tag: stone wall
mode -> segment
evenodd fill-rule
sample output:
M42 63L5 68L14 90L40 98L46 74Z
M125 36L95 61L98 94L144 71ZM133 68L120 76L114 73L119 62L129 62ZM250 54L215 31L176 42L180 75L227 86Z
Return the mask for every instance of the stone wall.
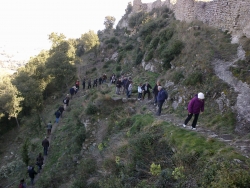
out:
M154 8L161 7L159 6L167 5L175 14L176 19L183 21L190 22L195 20L199 20L211 26L224 30L228 30L234 36L238 37L245 36L250 38L250 0L167 0L163 1L159 0L155 1L156 2L146 4L141 2L141 0L134 0L133 7L133 12L144 10L150 11Z

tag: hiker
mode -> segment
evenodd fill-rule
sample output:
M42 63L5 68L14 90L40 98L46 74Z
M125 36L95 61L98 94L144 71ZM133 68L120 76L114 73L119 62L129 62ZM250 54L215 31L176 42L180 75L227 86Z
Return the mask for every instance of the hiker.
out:
M107 75L105 74L103 74L103 79L102 77L103 83L105 82L106 84Z
M79 89L75 86L73 86L74 92L74 94L77 94L78 90Z
M96 87L97 87L97 85L98 79L94 79L93 84L93 88Z
M157 96L158 110L156 114L156 115L160 116L161 114L162 106L165 101L166 99L167 101L168 96L167 92L161 87L163 86L158 86L158 91L159 91Z
M126 91L126 87L125 86L128 80L127 77L124 77L122 81L122 93L123 95Z
M31 166L28 170L28 173L31 180L31 185L34 185L34 181L35 175L38 173L33 169L35 168Z
M147 82L142 86L143 93L143 97L142 97L144 101L144 99L146 94L148 94L148 101L150 98L150 89L152 89L151 85Z
M74 86L70 88L71 100L72 98L75 93L75 89L73 88L76 86Z
M66 110L66 106L67 107L69 103L69 98L70 100L69 95L68 93L63 101L64 106L64 110Z
M158 86L161 86L160 81L157 81L156 84L153 89L154 99L154 105L157 105L157 97L159 90L158 91Z
M38 167L38 174L42 168L43 163L44 159L41 153L39 153L39 155L36 160L37 161L36 164Z
M183 127L186 127L188 123L191 119L194 114L194 119L192 123L192 130L196 130L196 126L198 119L200 113L204 112L204 104L205 106L204 98L204 94L200 92L201 93L196 94L190 101L188 105L188 115L183 125Z
M75 84L75 86L77 89L78 91L79 89L79 87L80 83L78 79Z
M132 86L133 82L131 81L130 81L127 91L127 98L130 98L131 97L132 89L133 84Z
M119 78L116 83L116 94L119 95L120 95L120 90L122 83L120 78Z
M64 107L61 105L58 110L59 110L61 114L60 116L62 119L63 110L64 112Z
M85 77L82 82L83 90L85 89L85 81L86 83Z
M102 77L99 77L99 85L101 85L103 81Z
M142 83L140 83L138 87L138 100L141 100L142 96L142 91L141 86L142 88Z
M47 125L47 134L50 135L51 134L52 126L51 120Z
M19 181L21 182L20 183L18 188L27 188L25 182L25 180L23 179Z
M59 119L61 115L60 111L58 110L57 110L54 115L55 115L56 119L55 122L58 123L59 123Z
M89 79L88 82L88 89L92 88L91 87L91 79Z
M42 141L42 145L44 148L44 155L47 156L47 154L49 146L49 140L48 142L47 137L44 137L46 138Z
M132 82L132 78L130 77L126 80L125 80L124 84L125 82L125 92L128 93L128 88L131 82Z

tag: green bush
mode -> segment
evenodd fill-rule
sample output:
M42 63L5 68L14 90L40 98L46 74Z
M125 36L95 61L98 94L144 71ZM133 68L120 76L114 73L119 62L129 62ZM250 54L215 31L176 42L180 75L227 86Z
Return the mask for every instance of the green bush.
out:
M155 37L155 39L154 37L150 44L149 49L156 49L158 44L160 40L160 38L159 37Z
M144 39L145 37L149 35L157 28L157 24L153 21L151 21L143 25L139 31L139 36L140 36Z
M143 52L139 52L137 55L135 62L136 65L139 65L142 61L144 54Z
M153 36L150 35L146 36L146 37L144 41L144 45L146 45L150 43L152 39L152 37Z
M182 71L176 71L175 73L174 71L173 77L174 78L172 78L174 83L179 83L179 82L183 77L184 79L184 74L183 76Z
M86 112L87 115L93 115L97 113L98 112L98 108L94 105L92 104L88 104L88 105L85 112Z
M30 159L29 156L29 150L28 152L29 145L28 140L26 140L23 145L21 150L21 154L23 162L26 164L27 167L29 164Z
M124 48L124 50L129 51L133 49L135 47L131 44L127 44Z
M146 56L145 59L146 62L150 61L153 57L154 55L154 49L151 49Z
M121 71L121 66L119 64L116 68L116 71Z
M202 73L198 72L197 72L190 74L187 78L184 83L185 85L189 85L193 86L199 84L203 83L202 82Z
M136 13L131 16L128 21L128 24L130 28L135 28L133 27L138 26L142 24L144 19L147 17L147 13L146 13L143 11Z

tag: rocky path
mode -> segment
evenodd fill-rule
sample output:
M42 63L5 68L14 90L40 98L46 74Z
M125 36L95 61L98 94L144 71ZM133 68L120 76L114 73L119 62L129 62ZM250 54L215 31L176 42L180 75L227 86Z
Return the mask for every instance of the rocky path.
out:
M249 98L250 94L250 89L249 85L234 77L231 71L229 71L230 66L233 66L234 62L245 59L244 58L244 52L240 46L238 49L238 57L234 60L230 62L226 62L222 60L217 59L212 62L214 69L216 75L225 82L227 83L238 93L236 105L235 104L234 109L238 114L237 118L240 123L239 124L236 128L237 133L238 132L242 132L246 131L249 132L250 128L250 102Z

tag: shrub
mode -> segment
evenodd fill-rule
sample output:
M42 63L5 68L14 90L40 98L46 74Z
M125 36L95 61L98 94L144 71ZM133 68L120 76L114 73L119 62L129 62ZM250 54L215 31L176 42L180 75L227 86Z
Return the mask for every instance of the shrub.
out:
M178 71L174 72L173 78L172 78L174 82L175 83L179 83L179 82L183 77L184 79L184 76L181 71Z
M121 71L121 66L119 64L116 68L116 71Z
M129 51L133 49L133 45L131 44L127 44L124 48L124 50Z
M184 83L185 85L189 85L193 86L197 84L201 84L202 82L202 73L198 72L197 72L190 74L187 78Z
M93 115L97 113L98 112L98 108L94 105L92 104L88 104L88 105L85 112L86 112L87 115Z
M158 48L157 47L157 46L159 42L160 38L159 37L155 37L155 39L154 37L150 44L149 48L152 49Z
M153 21L147 23L140 29L139 33L139 37L140 35L143 39L144 38L152 33L155 29L156 27L157 29L157 24Z
M23 145L22 147L21 154L23 162L26 164L27 167L29 164L30 159L28 153L28 149L29 145L28 140L26 140Z
M140 64L142 61L144 55L143 52L139 52L137 55L135 62L136 65Z
M154 49L151 49L146 56L145 59L146 62L150 61L153 57L154 53Z
M146 13L143 11L140 12L133 15L129 18L128 23L129 27L134 28L136 26L138 26L143 23L143 20L147 17L147 13Z
M161 173L161 168L160 164L158 165L157 165L154 163L152 163L150 167L150 172L152 175L157 176Z
M150 43L152 39L152 37L153 36L150 35L146 36L146 37L144 41L144 45L146 45Z

